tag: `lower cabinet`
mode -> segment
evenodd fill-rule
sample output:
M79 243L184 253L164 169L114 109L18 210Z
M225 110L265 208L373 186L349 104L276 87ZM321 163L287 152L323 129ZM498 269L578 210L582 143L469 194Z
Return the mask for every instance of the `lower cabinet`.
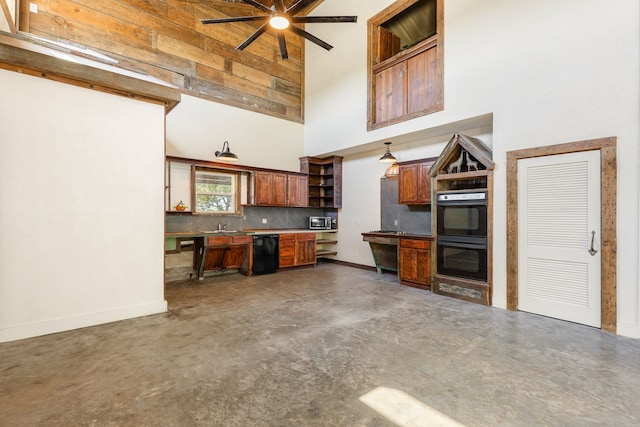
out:
M401 238L399 248L399 275L401 283L411 286L426 289L431 289L431 240Z
M252 240L251 236L211 236L205 238L205 246L203 251L203 255L200 267L199 276L202 277L206 271L220 271L230 269L239 269L244 275L251 275L251 246Z
M316 233L287 233L279 235L279 267L281 268L305 265L312 265L316 263Z

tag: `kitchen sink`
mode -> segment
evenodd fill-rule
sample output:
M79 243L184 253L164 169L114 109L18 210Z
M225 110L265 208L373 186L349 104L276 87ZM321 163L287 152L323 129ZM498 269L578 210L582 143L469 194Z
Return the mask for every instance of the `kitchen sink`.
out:
M213 230L209 231L203 231L203 233L210 234L210 233L214 234L225 233L234 233L239 232L236 230Z

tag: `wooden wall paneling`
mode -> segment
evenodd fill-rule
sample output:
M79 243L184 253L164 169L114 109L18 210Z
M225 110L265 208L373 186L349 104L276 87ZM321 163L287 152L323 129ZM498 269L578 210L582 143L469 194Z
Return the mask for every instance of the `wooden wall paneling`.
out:
M21 0L21 11L27 12L20 22L20 29L52 39L66 40L95 50L119 61L118 66L147 74L180 86L183 92L297 122L303 122L303 101L304 38L286 34L290 60L280 60L275 35L266 32L241 53L234 48L241 43L258 27L255 23L237 23L218 25L202 25L199 20L204 18L246 15L255 13L252 6L230 2L193 3L177 0L49 0L38 3L38 13L29 13L28 0Z
M53 39L61 38L79 43L94 49L109 56L113 52L136 61L154 65L153 70L158 68L158 63L162 63L162 70L169 70L188 76L192 68L191 62L182 58L165 54L157 50L151 50L147 47L123 43L122 41L92 27L78 24L73 25L65 24L65 33L61 35L56 32L51 33L51 28L55 26L56 16L44 13L32 14L31 23L32 33ZM90 46L82 41L84 40L95 40ZM149 72L150 75L156 76L156 72Z
M601 328L609 332L615 333L617 326L617 192L617 139L613 137L604 138L518 150L507 153L507 309L516 311L518 307L518 260L517 256L518 240L517 229L518 217L517 194L517 161L521 159L585 151L600 150L601 160Z

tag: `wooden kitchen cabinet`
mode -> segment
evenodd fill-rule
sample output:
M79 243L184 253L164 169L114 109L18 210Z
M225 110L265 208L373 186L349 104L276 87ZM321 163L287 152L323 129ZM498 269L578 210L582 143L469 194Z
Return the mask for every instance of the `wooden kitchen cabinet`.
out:
M431 204L431 179L429 173L431 167L437 158L423 159L398 163L399 170L398 179L398 195L400 204L419 205Z
M443 110L444 106L443 63L444 56L442 39L444 18L443 9L444 0L432 0L426 1L402 0L395 3L368 20L369 68L368 80L369 88L368 131ZM398 28L411 29L407 31L394 33Z
M312 265L316 263L316 233L287 233L279 235L279 267L281 268L305 265Z
M286 206L287 196L287 173L255 171L254 180L254 205L279 206Z
M399 248L399 274L401 283L411 286L427 289L431 289L431 241L422 239L401 238Z
M293 174L274 172L256 171L254 178L254 205L271 206L283 206L304 207L308 207L308 176L301 174Z
M308 175L301 175L287 174L287 205L294 207L308 207Z
M251 255L251 251L252 237L247 235L240 236L210 236L205 238L205 246L203 252L202 261L200 267L199 277L202 277L206 271L221 271L229 269L238 269L246 275L250 275L252 262Z

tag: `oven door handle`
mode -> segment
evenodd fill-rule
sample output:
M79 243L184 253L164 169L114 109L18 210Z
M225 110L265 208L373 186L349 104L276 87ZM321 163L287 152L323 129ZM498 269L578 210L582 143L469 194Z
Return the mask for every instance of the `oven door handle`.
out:
M470 249L487 249L487 246L485 242L485 244L479 243L471 243L455 242L442 240L438 239L437 244L437 245L461 248Z

